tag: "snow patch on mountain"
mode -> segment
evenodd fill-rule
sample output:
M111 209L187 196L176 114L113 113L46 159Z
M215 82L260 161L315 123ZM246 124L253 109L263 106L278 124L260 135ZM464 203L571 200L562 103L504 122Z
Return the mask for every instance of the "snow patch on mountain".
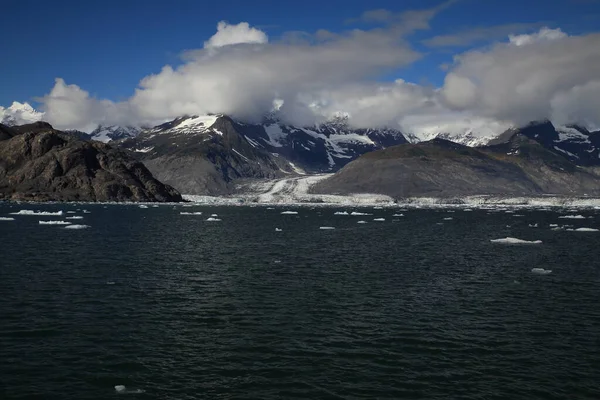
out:
M90 139L100 141L106 143L111 141L116 140L134 137L140 133L142 129L137 127L131 126L127 126L123 127L114 125L112 126L104 126L100 125L100 126L90 133Z
M10 126L33 123L42 120L44 113L36 110L28 103L22 103L15 101L7 108L0 106L0 123Z

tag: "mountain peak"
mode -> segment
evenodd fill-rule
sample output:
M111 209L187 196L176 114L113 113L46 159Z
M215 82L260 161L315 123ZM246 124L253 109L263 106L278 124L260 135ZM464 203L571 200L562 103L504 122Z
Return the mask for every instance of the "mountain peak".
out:
M40 121L43 117L45 113L35 110L28 102L22 103L15 101L8 108L0 107L0 123L10 126L12 126L32 123Z

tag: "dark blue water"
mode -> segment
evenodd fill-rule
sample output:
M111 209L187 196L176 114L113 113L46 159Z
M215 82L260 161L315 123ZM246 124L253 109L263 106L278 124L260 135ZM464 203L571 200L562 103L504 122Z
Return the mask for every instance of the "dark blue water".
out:
M600 214L581 211L594 219L560 220L556 211L520 211L523 217L503 213L409 210L395 222L391 216L398 210L368 210L374 216L333 216L334 209L298 209L299 215L280 215L282 209L161 206L144 210L135 206L67 205L0 205L0 217L20 209L64 210L89 209L80 222L92 226L82 231L39 225L37 221L64 217L15 216L15 221L0 221L0 399L107 399L124 397L140 399L551 399L600 399L600 232L550 231L550 223L600 228ZM493 244L489 240L508 236L544 242L540 245L513 246ZM549 275L531 274L533 267L553 270ZM204 211L202 216L179 215L180 211ZM205 222L211 213L219 214L220 222ZM127 393L116 393L114 385L126 385ZM336 230L319 230L319 226L335 226ZM385 222L372 222L375 217L385 217ZM357 225L360 218L370 223Z

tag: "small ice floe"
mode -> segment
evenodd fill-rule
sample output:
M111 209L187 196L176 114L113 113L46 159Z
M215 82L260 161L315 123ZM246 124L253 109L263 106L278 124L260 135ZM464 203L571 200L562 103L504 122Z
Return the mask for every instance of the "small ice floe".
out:
M439 222L437 223L435 224L437 225L443 225L443 223Z
M356 223L361 224L366 224L367 222L368 221L361 220Z
M372 214L361 212L353 211L355 212L351 212L350 215L355 216L363 216L372 215Z
M506 228L511 228L511 225L506 225Z
M350 214L346 211L338 211L333 214L335 215L348 215Z
M83 219L83 216L69 216L65 217L65 219L76 220Z
M138 208L147 209L148 207L149 206L142 204L138 206L140 207Z
M14 215L20 215L45 216L59 216L63 215L63 211L51 212L42 211L24 210L20 210L20 211L12 213L9 214Z
M157 208L160 206L156 205L152 205L152 208Z
M514 211L510 210L506 210L505 213L512 214L514 214Z
M529 241L516 238L508 237L504 238L498 239L493 239L489 241L493 243L506 244L542 244L542 240Z
M584 219L586 218L582 215L563 215L565 216L560 216L557 218L562 219Z
M85 209L81 211L85 214L91 213L91 212Z
M522 214L515 214L512 216L517 217L524 217L524 215Z
M0 217L0 221L13 221L16 220L12 217Z
M373 209L378 210L382 210L383 208L384 207L377 206L375 207L373 207Z
M265 209L269 210L273 210L276 208L272 207L268 207Z
M180 212L180 215L202 215L202 212Z
M275 231L277 232L281 232L284 231L280 228L275 228Z
M69 225L64 227L64 229L70 229L75 230L86 229L90 227L89 225L75 224L71 225Z
M442 220L449 221L454 219L451 217L447 217Z
M206 219L206 221L211 222L216 222L221 221L221 219L212 217L210 217Z
M67 211L68 214L74 214L77 212L75 211L70 210L72 211Z
M543 268L532 268L531 272L537 274L548 274L552 273L552 270L547 270Z
M536 223L534 224L529 224L528 226L532 228L537 228L538 226L538 224Z
M404 217L404 214L400 214L402 213L398 214L393 214L392 217Z
M39 220L41 221L38 221L40 225L70 225L71 223L67 221L57 220L53 220L45 221Z
M469 208L466 208L462 210L465 212L469 212L473 211L473 210Z
M108 281L107 280L106 285L113 285L116 283L113 281Z
M375 221L380 222L385 221L385 218L376 218L372 220Z
M210 218L211 217L218 217L218 214L211 214Z
M318 229L323 230L334 230L335 228L336 227L326 226L322 226Z
M557 227L560 225L556 224L549 224L549 228L550 226L551 228L553 227Z
M273 262L277 264L282 262L280 261L282 260L274 260Z
M584 232L598 232L599 230L594 228L580 227L582 228L572 229L567 229L567 231Z
M139 394L144 393L146 392L142 389L127 389L125 385L118 385L114 386L115 391L120 394Z
M285 211L281 212L281 215L296 215L299 213L296 211Z

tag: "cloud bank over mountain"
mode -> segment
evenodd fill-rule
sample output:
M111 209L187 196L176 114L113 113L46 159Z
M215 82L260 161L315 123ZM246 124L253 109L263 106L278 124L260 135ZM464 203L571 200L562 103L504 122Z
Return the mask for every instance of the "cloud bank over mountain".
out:
M233 24L223 21L218 23L216 33L205 41L202 48L185 52L180 66L165 65L158 73L144 77L129 99L119 102L95 98L74 83L57 78L51 91L39 99L47 120L58 128L89 130L100 124L154 124L186 114L224 113L247 121L257 121L276 106L283 121L298 125L312 125L343 112L354 127L394 127L409 131L432 129L467 129L473 127L500 132L510 126L547 118L562 124L578 122L591 128L600 127L600 67L600 33L569 37L563 30L544 27L529 34L511 33L488 47L471 49L456 55L452 64L448 65L443 85L436 88L400 80L401 69L428 55L416 50L410 41L411 34L428 29L432 19L454 2L450 1L432 9L412 11L396 14L386 10L368 11L352 23L375 24L372 29L352 29L342 33L320 30L313 33L290 33L271 41L267 33L245 22ZM514 29L525 29L527 24L514 24L484 31L462 32L454 36L434 37L424 43L432 48L473 42L487 35L494 37ZM399 78L393 81L380 81L380 76L398 73Z

